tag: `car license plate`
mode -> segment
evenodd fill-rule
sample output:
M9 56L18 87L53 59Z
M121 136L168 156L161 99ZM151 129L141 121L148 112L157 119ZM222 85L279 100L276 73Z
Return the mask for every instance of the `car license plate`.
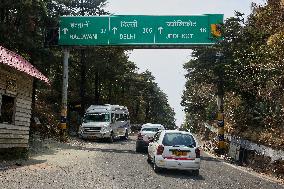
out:
M177 150L173 151L173 155L178 156L187 156L187 152L183 151L175 151Z

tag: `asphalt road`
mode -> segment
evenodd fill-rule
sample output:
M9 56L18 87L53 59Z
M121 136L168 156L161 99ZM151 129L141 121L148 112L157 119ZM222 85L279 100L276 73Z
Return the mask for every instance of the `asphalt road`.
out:
M17 165L13 162L4 162L0 163L0 188L22 189L23 188L86 188L111 189L130 188L137 189L141 188L146 189L162 188L167 189L180 189L184 188L189 189L213 189L221 189L225 188L242 189L284 189L284 186L278 183L262 177L255 173L246 171L243 167L236 167L202 153L202 160L200 176L194 176L185 171L165 171L160 174L156 174L146 160L146 154L139 154L135 152L135 142L134 137L128 141L117 141L112 144L102 142L73 140L67 144L63 144L52 141L46 141L29 161L17 161Z

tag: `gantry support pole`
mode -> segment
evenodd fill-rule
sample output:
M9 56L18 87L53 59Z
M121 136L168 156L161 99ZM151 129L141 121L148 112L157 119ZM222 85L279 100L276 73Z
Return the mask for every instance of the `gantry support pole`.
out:
M67 135L66 131L67 127L66 120L67 122L67 106L68 88L68 61L70 53L69 49L68 48L64 48L63 50L64 52L63 69L63 75L62 92L62 100L61 115L60 132L60 137L61 141L66 141L67 139Z
M225 150L225 146L224 127L224 88L224 84L223 79L224 81L223 74L223 70L218 70L218 74L217 91L217 102L218 112L217 117L218 135L218 153L220 154L224 154ZM220 58L222 55L220 52L216 54L216 63L219 64L220 64ZM222 67L219 67L219 69L222 69Z

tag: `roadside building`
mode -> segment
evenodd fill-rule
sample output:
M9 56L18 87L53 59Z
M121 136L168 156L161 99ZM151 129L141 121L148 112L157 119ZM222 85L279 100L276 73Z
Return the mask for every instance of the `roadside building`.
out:
M24 148L28 147L29 134L31 114L32 98L32 91L34 77L35 78L39 79L49 84L49 80L32 65L29 62L19 55L1 46L0 47L0 149L7 148L21 147Z

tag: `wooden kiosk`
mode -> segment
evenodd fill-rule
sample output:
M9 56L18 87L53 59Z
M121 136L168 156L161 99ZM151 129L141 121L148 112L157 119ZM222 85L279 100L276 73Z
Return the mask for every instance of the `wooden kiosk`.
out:
M0 149L7 148L12 148L17 147L24 148L28 147L29 134L32 104L32 93L33 79L36 78L42 80L47 83L49 83L49 80L33 66L21 56L1 46L0 47Z

